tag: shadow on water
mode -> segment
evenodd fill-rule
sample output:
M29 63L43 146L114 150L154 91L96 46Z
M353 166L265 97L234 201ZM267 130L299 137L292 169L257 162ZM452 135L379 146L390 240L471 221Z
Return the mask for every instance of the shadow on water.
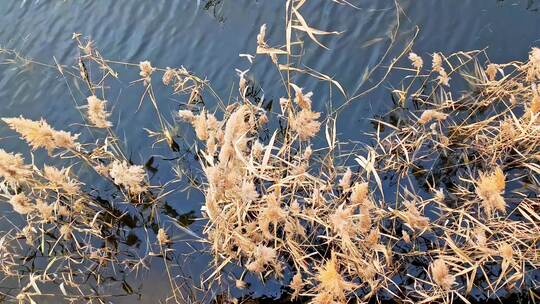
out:
M208 1L204 4L203 9L204 10L211 12L214 17L217 20L221 23L225 22L226 21L226 17L224 12L223 11L224 0L206 0Z

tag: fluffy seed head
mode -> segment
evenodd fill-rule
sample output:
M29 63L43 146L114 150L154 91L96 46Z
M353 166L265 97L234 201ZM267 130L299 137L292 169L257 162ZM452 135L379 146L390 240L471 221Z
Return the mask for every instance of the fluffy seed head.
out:
M59 231L61 235L65 240L69 240L72 238L72 234L73 230L71 226L69 224L65 224L60 227Z
M162 80L162 81L164 85L169 85L174 78L175 74L176 74L174 70L168 67L167 66L166 70L163 75Z
M360 183L356 182L352 188L351 196L350 197L351 203L355 204L359 204L363 203L366 199L369 193L368 183L364 182L365 183Z
M300 272L297 272L293 277L289 286L293 291L292 297L291 295L292 300L296 299L300 294L305 284L304 283L302 279L302 276Z
M161 244L165 244L169 242L169 238L166 232L163 228L159 228L157 235L157 239L160 245Z
M143 166L134 165L130 165L125 161L121 162L116 159L112 164L110 170L110 175L113 179L116 184L123 186L129 190L133 194L138 194L145 191L144 180L146 175Z
M411 61L411 65L416 69L418 70L422 69L423 65L423 59L415 53L414 52L410 52L408 56L409 60Z
M112 123L107 119L110 115L106 110L106 106L107 100L101 100L94 95L87 97L88 109L88 113L87 113L89 121L97 128L105 128L112 127Z
M491 63L493 64L489 64L486 69L485 72L488 78L488 80L492 81L495 80L497 72L498 72L499 65L495 64Z
M404 204L407 209L405 213L404 214L407 224L412 228L421 230L427 228L429 225L429 218L426 217L421 214L414 202L404 202Z
M143 61L139 63L140 72L139 74L142 78L144 80L144 84L146 85L150 83L151 79L151 75L156 69L150 65L152 64L148 61Z
M345 237L350 237L354 231L355 227L352 224L352 208L349 207L345 208L341 204L334 213L329 216L329 221L334 231L339 235Z
M295 93L295 99L294 99L301 109L310 110L311 110L312 101L311 98L314 94L312 92L304 93L302 92L302 88L301 88L296 85L291 83L291 87L294 89Z
M298 134L300 140L305 141L310 139L316 135L319 132L321 123L317 120L320 116L320 112L313 112L309 110L302 109L297 115L293 116L290 122L290 128Z
M54 211L54 207L51 205L40 199L36 200L35 208L39 214L39 215L44 222L50 222L54 220L55 216Z
M12 206L14 210L15 211L20 214L25 214L29 213L33 211L35 207L31 202L29 198L23 193L19 193L19 194L14 195L10 198L9 202Z
M439 84L442 85L449 87L449 82L451 78L449 77L447 73L444 69L445 68L440 68L438 71L439 74L437 78Z
M19 154L9 153L2 149L0 149L0 177L2 177L11 185L16 185L16 184L24 181L31 176L31 171L29 165L25 165L23 157Z
M149 77L155 70L155 68L153 68L150 62L151 61L143 61L139 63L140 72L140 76L144 78Z
M350 187L351 183L352 176L352 172L350 168L347 168L347 169L343 176L339 181L339 185L344 191L348 191Z
M481 199L484 208L489 217L494 209L503 212L506 210L506 204L501 194L505 188L505 176L500 167L496 167L491 173L487 174L480 172L480 176L478 181L476 183L476 192Z
M448 116L448 115L441 112L439 112L435 110L427 110L422 113L422 114L420 118L418 119L418 123L422 124L422 125L427 123L432 120L435 120L440 121L445 120Z
M509 244L505 242L504 242L499 245L499 255L505 259L505 260L510 261L513 259L514 252L512 246Z
M433 54L432 65L432 70L436 72L440 71L442 69L442 65L443 61L442 57L439 53L435 53Z
M186 110L179 110L179 112L178 113L180 118L185 121L191 123L194 121L195 117L195 116L192 111Z
M241 197L243 202L246 203L250 203L258 199L259 195L257 191L256 192L255 184L251 181L244 180L242 183L241 190Z
M64 191L68 194L72 195L77 194L80 190L80 186L78 182L73 179L69 177L69 170L66 168L59 169L55 167L45 165L43 169L43 175L49 182L50 187L56 190L60 190Z
M8 124L10 128L14 130L21 135L22 138L28 142L28 143L33 149L44 148L50 153L56 148L75 149L80 145L76 142L78 135L73 135L68 132L54 130L45 120L35 121L21 117L14 117L12 118L2 118L2 120Z
M450 290L455 280L453 276L451 275L448 267L443 259L436 259L431 265L431 274L433 282L435 283L444 290Z
M257 42L258 46L264 47L266 44L265 40L266 32L266 24L263 24L260 28L260 30L257 36Z
M332 253L331 259L326 262L322 267L317 268L316 278L319 283L316 289L321 293L326 293L332 296L332 298L336 299L339 301L344 301L345 299L346 292L354 289L355 285L351 282L347 282L339 272L339 267L336 255Z

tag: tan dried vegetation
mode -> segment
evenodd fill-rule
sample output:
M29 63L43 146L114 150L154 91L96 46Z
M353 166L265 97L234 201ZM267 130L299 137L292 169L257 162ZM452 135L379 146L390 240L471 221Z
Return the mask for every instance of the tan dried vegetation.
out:
M286 18L285 41L275 47L266 38L267 25L262 25L257 40L257 54L268 58L277 68L285 85L278 112L268 111L249 94L249 81L239 72L239 96L213 110L200 105L205 90L213 91L207 82L183 68L156 69L148 60L130 66L137 68L146 92L140 101L148 100L156 112L161 131L148 131L175 150L170 128L159 108L152 81L157 73L174 93L187 95L186 107L175 113L184 126L192 128L197 142L191 147L196 150L202 172L194 186L204 194L204 240L214 257L214 270L201 285L224 280L223 269L231 263L240 266L244 273L230 284L242 290L247 286L243 279L248 272L262 280L274 279L290 287L291 299L301 298L317 304L390 298L405 302L450 302L458 298L465 300L474 290L496 298L501 292L538 287L528 280L540 263L537 241L540 235L539 165L540 49L532 48L528 61L503 64L490 64L484 51L461 52L447 55L432 53L432 68L427 70L421 55L410 52L410 44L387 70L411 71L412 76L403 78L394 110L377 120L371 143L345 153L337 137L336 116L317 111L322 98L309 91L317 88L293 82L295 73L308 74L337 88L349 103L363 94L347 97L341 85L327 75L293 66L290 61L299 42L293 40L291 33L302 33L321 47L320 36L340 34L311 28L300 12L305 0L288 0L285 5ZM106 246L98 248L83 239L105 240L104 230L114 227L119 216L83 190L85 185L67 168L26 164L21 155L0 150L0 175L2 179L2 198L26 219L26 226L1 238L2 272L7 276L17 276L16 261L5 254L15 251L22 238L28 246L46 247L51 255L56 245L73 241L75 250L62 251L64 262L93 261L96 267L120 261L119 253ZM104 136L93 143L79 142L79 135L53 129L46 121L18 117L2 120L35 150L43 148L54 158L80 160L117 187L124 201L141 210L159 205L161 185L150 186L144 166L132 164L121 148L112 127L106 101L95 95L101 88L96 84L118 75L110 66L119 63L105 60L90 42L84 44L78 34L73 36L82 52L77 73L70 74L88 84L86 119L90 126L100 130ZM16 299L26 300L38 294L37 282L53 282L57 279L44 273L29 277ZM156 254L165 257L173 252L168 246L174 242L174 235L160 226L156 233ZM104 78L94 83L85 67L91 63L99 66ZM167 268L173 295L175 302L187 301ZM464 93L457 100L451 95L452 81L467 83ZM396 67L397 62L410 66Z

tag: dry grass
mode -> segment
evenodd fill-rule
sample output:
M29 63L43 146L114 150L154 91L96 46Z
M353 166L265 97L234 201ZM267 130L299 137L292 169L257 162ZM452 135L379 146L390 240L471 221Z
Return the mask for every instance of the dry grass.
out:
M295 66L292 59L302 42L292 39L303 35L320 46L319 36L340 34L311 28L300 12L306 1L290 0L285 3L286 24L283 43L279 47L266 40L266 24L257 37L257 54L273 62L284 84L278 111L269 112L255 96L244 72L239 73L238 97L225 104L207 82L182 67L161 69L146 61L135 64L105 60L90 42L83 41L78 33L73 37L81 51L76 72L58 64L58 71L65 77L74 77L87 85L86 122L102 136L94 143L79 142L78 135L53 129L47 122L18 118L2 119L34 149L45 149L53 159L76 159L116 186L126 207L121 213L85 191L84 184L66 168L25 164L21 155L0 150L1 197L26 219L26 226L14 229L0 238L0 268L4 276L17 278L22 286L18 294L5 296L24 302L42 294L37 284L62 283L62 295L69 300L87 294L80 276L91 273L99 283L103 270L120 266L133 270L144 269L151 256L163 258L172 292L170 302L209 301L207 290L226 281L224 268L231 263L241 267L243 274L233 280L237 289L247 288L244 278L248 272L264 280L274 279L290 287L291 297L322 304L391 299L403 302L450 302L480 293L492 298L539 287L533 279L540 262L537 241L540 236L539 163L540 59L540 50L532 49L528 62L490 63L484 51L461 52L448 55L432 54L432 66L427 68L422 57L406 49L388 66L381 83L390 72L408 74L393 92L395 108L377 121L371 144L347 151L337 137L335 110L325 115L312 107L320 98L293 81L295 73L308 74L337 88L345 98L344 106L364 95L357 92L349 97L341 85L327 75ZM193 296L172 272L173 236L159 222L159 209L163 202L165 185L150 185L144 166L131 163L111 127L103 83L119 76L112 67L119 64L136 68L145 91L139 103L151 102L161 129L148 134L177 152L179 147L164 114L160 111L153 84L158 74L163 84L188 101L176 115L194 131L197 143L189 145L199 157L201 175L180 171L204 196L204 241L216 261L211 272L201 284L199 296ZM147 225L157 224L156 239L147 257L133 257L108 242L129 210L138 212ZM30 253L51 257L45 271L22 271ZM205 91L218 99L218 109L214 111L201 103ZM101 74L91 76L88 66L97 66ZM460 89L464 93L458 98L452 97ZM65 292L66 284L76 292Z

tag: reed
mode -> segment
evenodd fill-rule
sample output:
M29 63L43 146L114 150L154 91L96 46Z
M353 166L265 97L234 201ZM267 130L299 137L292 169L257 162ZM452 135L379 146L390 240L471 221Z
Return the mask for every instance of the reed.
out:
M224 289L248 289L245 276L277 281L286 287L291 299L320 304L393 300L397 302L448 303L458 299L468 302L473 293L495 298L539 288L534 280L539 264L539 172L540 49L532 48L527 62L491 63L484 50L451 54L433 53L430 67L408 45L386 68L381 84L390 72L408 73L393 92L394 109L374 121L376 127L370 142L354 148L339 139L335 126L340 107L327 113L315 111L313 105L323 99L309 91L322 80L343 94L345 107L373 88L349 96L344 88L329 76L293 65L302 37L324 48L319 36L341 34L312 28L301 13L305 0L287 0L284 6L286 24L282 42L272 43L266 39L267 25L262 25L256 43L258 60L270 60L284 83L278 109L271 112L253 92L255 86L245 77L246 71L238 73L238 95L224 103L208 82L183 68L159 68L144 60L138 64L106 60L91 42L74 33L73 38L81 52L75 70L57 64L59 74L85 84L84 127L100 136L95 142L83 142L80 135L52 128L44 119L34 120L16 116L2 120L34 150L45 149L52 160L76 160L75 165L64 167L26 163L21 155L0 149L1 198L25 219L25 225L4 233L0 239L0 270L4 277L19 280L20 291L5 296L20 303L49 295L42 293L38 285L55 284L62 286L62 297L71 301L82 295L100 302L111 295L96 295L83 287L85 276L92 275L97 283L105 279L103 274L117 268L127 272L142 270L153 256L163 259L171 290L170 302L210 302L212 289L224 283ZM199 172L177 169L177 174L187 180L187 188L203 192L203 238L186 228L181 228L196 238L191 244L201 244L215 258L210 272L195 291L185 287L173 273L175 233L161 224L159 214L165 206L166 187L181 179L151 185L146 166L132 163L113 129L103 83L118 76L115 65L131 66L144 90L139 106L145 102L151 105L161 129L147 132L176 153L185 148L197 156ZM154 227L153 240L145 256L135 256L112 240L123 229L122 221L135 214L142 228ZM85 166L116 187L118 195L108 203L93 195L72 171L73 166ZM164 86L187 101L170 123L160 108L154 86L158 77ZM193 140L178 141L172 123L193 130ZM45 270L27 270L36 256L48 258ZM294 74L311 75L314 83L296 84ZM224 270L232 264L243 274L231 279ZM203 100L208 94L217 100L217 109L206 106Z

